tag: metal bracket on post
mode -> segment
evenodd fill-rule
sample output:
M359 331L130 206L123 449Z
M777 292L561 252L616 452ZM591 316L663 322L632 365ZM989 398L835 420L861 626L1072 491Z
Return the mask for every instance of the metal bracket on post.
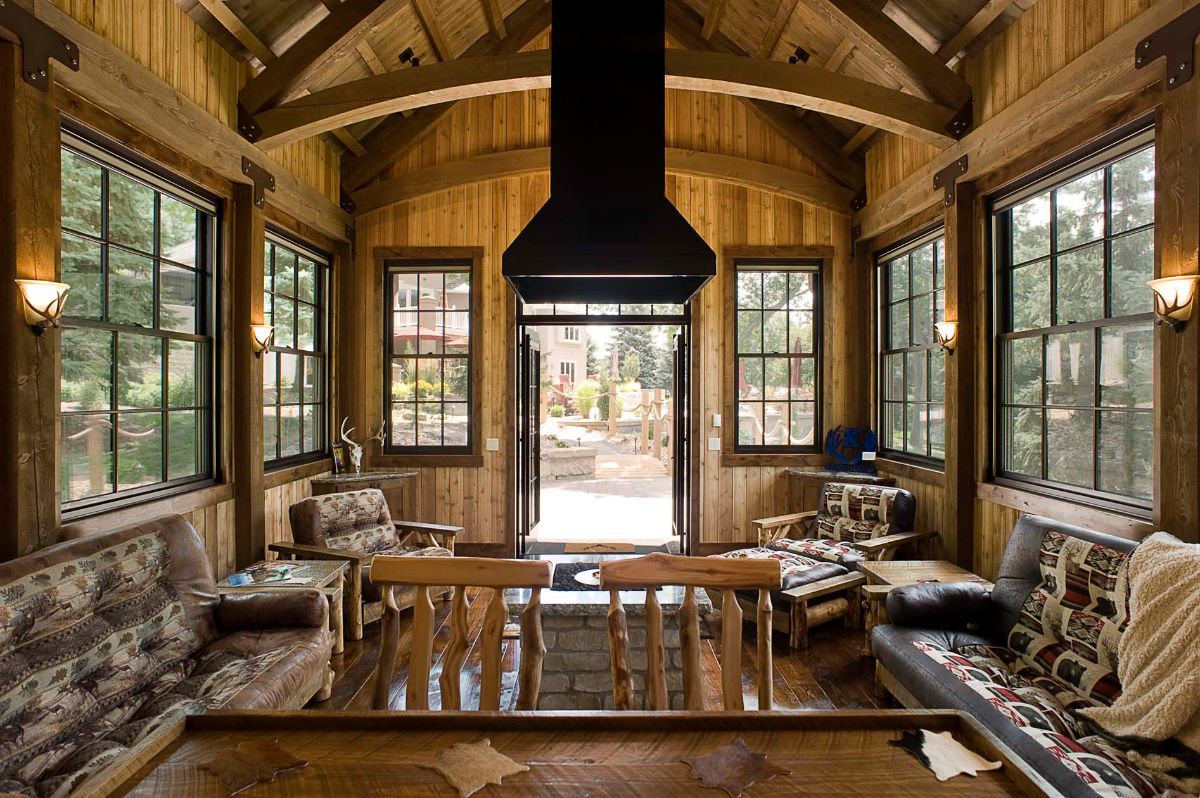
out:
M1142 69L1162 57L1166 57L1165 88L1169 90L1177 88L1191 79L1194 73L1194 50L1197 37L1200 33L1200 8L1195 6L1137 44L1135 55L1135 68Z
M253 197L255 206L261 209L265 206L265 190L276 191L276 183L274 175L245 156L243 156L241 162L241 169L243 174L251 179L254 187Z
M356 204L349 193L344 188L340 188L340 199L339 204L342 209L349 214L353 214L357 208Z
M933 178L933 189L944 189L944 200L946 208L952 206L956 198L956 179L966 173L968 166L968 157L964 155L935 174Z
M867 205L868 197L866 187L863 187L852 197L850 205L851 209L856 212L862 210Z
M959 140L969 132L973 126L974 122L973 111L973 100L968 100L951 119L946 126L946 130L954 139Z
M49 60L53 58L74 71L79 71L80 65L79 49L76 44L10 0L0 0L0 27L7 29L20 40L22 55L22 77L26 82L43 91L48 91L50 85L49 72Z
M237 129L240 135L252 143L262 136L263 132L260 125L256 121L253 116L240 101L237 106Z

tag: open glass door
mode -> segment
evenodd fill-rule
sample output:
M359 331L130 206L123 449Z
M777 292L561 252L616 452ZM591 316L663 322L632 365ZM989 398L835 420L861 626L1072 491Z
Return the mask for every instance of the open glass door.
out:
M690 406L689 397L690 389L689 356L687 337L688 328L685 324L673 338L673 388L672 395L674 428L672 432L673 456L672 483L672 515L673 531L678 540L680 553L688 554L690 549L689 525L691 516L690 509L692 487L690 469Z
M518 512L517 557L525 557L528 536L540 521L540 454L541 374L541 355L539 347L528 330L522 327L520 338L518 385L518 431L517 496Z

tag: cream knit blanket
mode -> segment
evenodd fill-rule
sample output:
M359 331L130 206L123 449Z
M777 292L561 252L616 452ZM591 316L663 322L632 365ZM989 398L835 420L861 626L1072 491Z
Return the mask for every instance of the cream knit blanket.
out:
M1164 532L1157 532L1142 542L1128 561L1128 581L1130 592L1130 620L1119 641L1117 675L1123 691L1112 706L1087 708L1079 711L1111 736L1129 741L1163 742L1171 738L1200 753L1200 565L1200 545L1185 543Z

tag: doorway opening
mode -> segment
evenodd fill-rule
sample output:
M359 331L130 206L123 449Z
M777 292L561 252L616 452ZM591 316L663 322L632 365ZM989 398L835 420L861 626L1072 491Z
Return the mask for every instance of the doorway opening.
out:
M653 550L686 551L687 503L685 493L687 462L686 312L681 308L670 314L590 314L564 305L575 313L522 312L519 325L518 458L518 556L567 553L603 552L641 553Z

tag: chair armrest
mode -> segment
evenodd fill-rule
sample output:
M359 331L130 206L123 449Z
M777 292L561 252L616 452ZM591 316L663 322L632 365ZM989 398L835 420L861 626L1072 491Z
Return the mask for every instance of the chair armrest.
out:
M320 590L299 588L265 589L241 589L222 593L216 611L217 624L223 632L276 628L325 628L328 624L329 604Z
M465 528L460 526L420 522L398 521L393 524L399 537L403 533L428 535L433 542L453 552L454 546L454 538L459 534L465 532Z
M368 553L362 553L349 550L334 549L310 544L302 544L290 542L270 543L267 549L282 554L290 555L294 558L307 559L340 560L349 562L353 565L369 560L375 555Z
M902 626L944 629L961 629L972 623L981 623L987 620L993 608L990 587L984 583L974 582L926 582L897 587L889 592L886 601L887 611L892 623Z
M781 535L775 533L782 528L795 527L802 532L808 525L803 523L817 516L818 511L808 511L800 513L796 513L761 519L753 520L752 525L755 530L759 547L762 546L786 536L786 532Z
M887 535L860 542L853 542L853 546L866 555L868 559L878 559L882 555L894 551L904 544L931 537L937 534L931 531L914 531Z

